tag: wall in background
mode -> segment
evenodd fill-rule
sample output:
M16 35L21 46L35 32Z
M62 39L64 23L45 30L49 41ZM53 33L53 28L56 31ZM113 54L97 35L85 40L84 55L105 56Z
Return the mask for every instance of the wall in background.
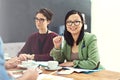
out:
M59 33L59 26L63 25L64 21L64 17L67 12L72 9L76 9L81 11L81 12L85 14L86 22L88 26L87 32L88 30L90 33L91 17L91 4L90 0L0 0L0 34L2 37L5 43L10 42L20 42L25 41L32 32L37 31L35 26L34 24L34 20L33 20L35 13L38 9L46 7L51 9L54 13L54 16L52 22L54 23L50 24L50 30L52 30L58 33Z
M120 31L120 4L119 6L120 1L118 0L92 0L92 9L91 7L92 11L91 10L92 14L92 17L91 15L92 21L91 32L96 34L98 38L99 51L100 53L101 58L101 62L106 69L120 72L120 61L119 63L120 59L120 35L119 37Z

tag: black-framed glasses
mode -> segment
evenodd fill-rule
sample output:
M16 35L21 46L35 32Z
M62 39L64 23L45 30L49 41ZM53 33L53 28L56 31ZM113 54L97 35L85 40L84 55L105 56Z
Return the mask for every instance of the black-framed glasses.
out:
M79 24L83 21L66 21L66 25L68 26L72 26L73 23L75 26L81 25Z
M36 21L43 22L47 19L42 18L38 19L40 18L35 17L34 20Z

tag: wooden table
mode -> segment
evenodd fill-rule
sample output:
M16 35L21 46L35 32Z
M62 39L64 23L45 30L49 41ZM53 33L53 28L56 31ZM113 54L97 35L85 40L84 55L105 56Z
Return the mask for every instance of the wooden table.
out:
M68 77L69 78L73 78L75 80L120 80L120 73L119 72L115 72L107 70L102 70L100 71L87 74L83 73L77 73L75 72L71 74L66 75L54 74L54 75ZM46 71L46 70L42 73L47 73L47 74L52 72L50 71Z
M120 73L118 72L111 71L107 70L102 70L100 71L87 74L83 73L77 73L75 72L71 74L63 75L54 73L53 75L61 76L65 77L72 78L75 80L120 80ZM53 72L55 71L47 71L49 70L42 69L44 74L49 74ZM20 68L16 68L18 69L17 70L20 70ZM12 70L16 70L16 69L12 69Z

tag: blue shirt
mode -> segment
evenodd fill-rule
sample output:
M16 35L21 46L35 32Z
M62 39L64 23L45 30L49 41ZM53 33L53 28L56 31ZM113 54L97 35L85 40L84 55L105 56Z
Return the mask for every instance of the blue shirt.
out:
M4 56L3 46L3 42L0 36L0 80L10 80L10 78L7 73L4 65L5 61L4 58L3 54Z

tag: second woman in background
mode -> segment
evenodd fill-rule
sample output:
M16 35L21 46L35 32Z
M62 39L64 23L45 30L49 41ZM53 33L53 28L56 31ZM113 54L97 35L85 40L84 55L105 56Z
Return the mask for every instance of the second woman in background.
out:
M65 21L65 25L64 38L64 42L63 47L61 47L62 39L62 37L60 36L55 37L53 40L54 44L54 48L51 50L51 54L50 54L54 59L55 60L59 61L61 63L60 66L65 66L81 68L86 69L95 69L102 68L102 66L100 66L100 60L98 52L97 41L97 39L95 35L91 33L85 32L84 31L84 21L82 16L80 12L76 10L72 10L70 11L66 14ZM66 60L66 62L63 61Z
M48 26L51 22L53 13L52 12L52 11L46 8L42 8L44 9L41 9L37 12L36 13L34 20L35 19L36 28L38 29L38 32L33 33L28 39L24 46L21 50L18 55L21 60L33 59L37 61L40 60L38 61L42 60L41 61L53 60L52 56L51 58L49 54L54 45L53 44L53 38L58 35L58 34L54 32L49 30L48 27Z

